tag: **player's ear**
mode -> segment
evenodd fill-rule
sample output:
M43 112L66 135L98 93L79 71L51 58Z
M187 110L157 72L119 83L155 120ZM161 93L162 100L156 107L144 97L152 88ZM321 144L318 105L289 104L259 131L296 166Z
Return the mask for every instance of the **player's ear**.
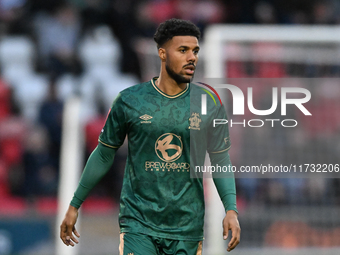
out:
M164 48L159 48L158 50L158 54L161 60L164 61L166 58L166 52Z

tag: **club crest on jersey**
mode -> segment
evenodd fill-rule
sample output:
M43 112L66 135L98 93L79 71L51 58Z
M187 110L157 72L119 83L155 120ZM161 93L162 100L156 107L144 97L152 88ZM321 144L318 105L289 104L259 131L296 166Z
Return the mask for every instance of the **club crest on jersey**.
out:
M143 121L140 122L142 123L151 123L150 119L154 118L153 117L149 115L145 114L139 117L139 118L143 120Z
M199 113L192 113L190 118L189 119L189 129L196 130L200 130L200 124L202 120L201 119L199 115Z

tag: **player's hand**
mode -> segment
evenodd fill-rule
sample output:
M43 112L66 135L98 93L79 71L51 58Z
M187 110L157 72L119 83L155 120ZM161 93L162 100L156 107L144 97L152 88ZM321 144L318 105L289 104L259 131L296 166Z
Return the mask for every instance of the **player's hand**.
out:
M78 209L70 205L67 211L64 219L60 227L60 237L64 244L68 246L74 246L74 245L79 243L80 242L76 239L80 237L80 236L75 227L76 222L78 217Z
M228 210L226 215L223 221L223 237L225 241L228 237L228 233L230 229L231 231L232 236L228 246L227 251L229 252L232 250L239 244L240 240L240 235L241 231L238 219L238 216L236 212L232 210Z

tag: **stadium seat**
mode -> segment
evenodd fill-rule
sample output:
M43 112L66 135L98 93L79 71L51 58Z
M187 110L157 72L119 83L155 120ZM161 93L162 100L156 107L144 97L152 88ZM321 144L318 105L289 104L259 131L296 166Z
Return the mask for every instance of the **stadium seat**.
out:
M63 75L58 79L56 83L57 87L57 96L59 99L64 101L66 99L78 93L78 82L79 84L78 78L71 74L67 74Z
M33 74L30 76L28 76L24 79L16 82L16 88L14 92L14 97L20 108L25 119L30 120L28 121L33 121L37 120L38 110L39 106L47 96L48 92L48 80L46 76Z
M34 71L34 67L33 63L35 54L34 44L29 38L22 36L12 36L14 37L7 36L2 39L0 43L0 65L1 63L3 77L12 85L13 85L25 78L31 76Z
M4 79L14 88L14 97L26 119L36 120L37 110L38 106L47 95L47 79L45 76L36 74L34 70L34 61L35 51L33 42L26 37L5 37L0 44L0 61Z
M109 109L114 99L121 90L137 83L137 80L133 77L121 74L119 67L119 61L121 49L118 42L107 27L98 27L93 33L92 35L87 35L80 44L79 49L79 54L85 68L85 72L80 81L80 90L84 100L83 107L83 116L87 122L92 117L96 116L95 106L97 102L103 102L104 106Z

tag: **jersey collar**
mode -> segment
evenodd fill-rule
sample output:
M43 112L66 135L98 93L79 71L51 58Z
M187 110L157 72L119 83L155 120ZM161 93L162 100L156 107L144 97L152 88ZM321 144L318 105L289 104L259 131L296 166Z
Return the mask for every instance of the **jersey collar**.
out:
M188 91L190 84L191 83L187 83L187 85L185 89L181 92L175 95L171 95L173 96L167 94L163 92L156 86L155 82L158 77L154 77L151 79L151 83L153 87L154 87L156 91L160 93L162 95L168 98L176 98L182 95Z

